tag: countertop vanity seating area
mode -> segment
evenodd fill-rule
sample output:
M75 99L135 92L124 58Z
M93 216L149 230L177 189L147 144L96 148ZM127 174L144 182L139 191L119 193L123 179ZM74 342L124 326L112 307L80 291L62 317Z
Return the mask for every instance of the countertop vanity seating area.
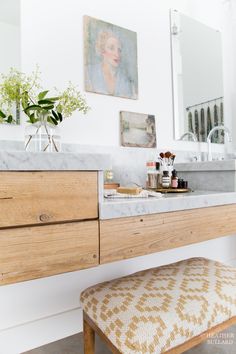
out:
M235 105L236 88L232 79L235 68L234 51L236 16L232 16L233 1L207 1L202 4L196 0L167 2L152 0L148 7L143 1L127 5L125 10L115 2L75 1L69 3L64 0L58 2L42 0L2 0L0 4L0 41L4 50L0 58L0 301L0 354L19 354L82 332L84 307L80 297L86 289L102 283L113 281L149 269L163 267L194 258L206 258L232 266L236 265L236 198ZM108 187L115 186L140 190L140 194L125 197L114 191L106 199L104 181ZM146 197L158 189L167 194ZM176 277L177 294L181 286ZM183 289L183 297L192 291ZM170 317L175 319L173 312L169 311Z
M110 168L110 155L94 154L64 153L52 154L1 151L0 156L0 243L1 285L5 285L98 266L107 263L153 253L232 234L236 232L236 191L196 191L188 194L166 195L159 199L151 198L143 200L103 200L103 170ZM231 166L231 172L235 171L235 164L229 162L227 166ZM207 168L212 170L214 162L210 162Z

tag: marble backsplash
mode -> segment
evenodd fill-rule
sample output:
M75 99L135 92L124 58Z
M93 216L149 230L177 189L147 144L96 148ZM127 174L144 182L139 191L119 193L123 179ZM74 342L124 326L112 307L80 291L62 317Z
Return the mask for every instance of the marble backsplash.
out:
M98 154L101 153L110 154L112 162L112 167L114 174L114 181L118 182L122 185L131 185L136 184L144 186L146 177L146 161L158 157L161 150L157 149L129 148L110 146L85 145L73 144L62 144L62 151L65 152L94 153ZM176 162L188 162L201 159L202 161L206 160L206 153L199 154L199 152L187 151L176 151L171 151L176 154ZM0 143L0 150L6 150L15 151L24 150L24 143L20 141L14 141L2 140ZM215 154L212 158L218 159L222 159L223 155L221 154Z

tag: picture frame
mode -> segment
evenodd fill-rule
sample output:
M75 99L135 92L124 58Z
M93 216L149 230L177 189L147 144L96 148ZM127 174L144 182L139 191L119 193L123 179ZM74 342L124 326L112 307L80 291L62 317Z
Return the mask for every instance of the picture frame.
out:
M121 111L120 114L120 124L121 142L121 146L128 147L153 148L157 147L156 146L156 125L155 116L150 114L138 113L133 112Z
M137 56L137 33L104 21L87 16L84 16L84 67L85 91L96 93L131 99L138 99L138 79Z

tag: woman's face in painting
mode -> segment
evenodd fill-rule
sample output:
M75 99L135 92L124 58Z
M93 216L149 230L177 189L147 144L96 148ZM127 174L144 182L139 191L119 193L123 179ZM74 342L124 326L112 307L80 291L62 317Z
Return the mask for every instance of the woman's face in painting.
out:
M119 63L120 65L121 55L121 46L119 40L115 37L110 37L106 40L102 54L104 62L108 63L109 64L114 67L118 67Z

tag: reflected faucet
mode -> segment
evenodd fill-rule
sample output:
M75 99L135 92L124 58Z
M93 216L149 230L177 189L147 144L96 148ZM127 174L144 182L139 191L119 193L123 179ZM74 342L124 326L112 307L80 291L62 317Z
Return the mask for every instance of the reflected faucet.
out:
M184 140L184 138L188 136L192 138L192 141L197 142L198 142L198 140L196 134L193 133L189 131L185 133L180 137L180 140Z
M207 137L208 149L208 161L212 161L212 157L211 142L212 135L218 130L222 130L225 131L225 137L227 137L228 141L228 142L232 142L232 136L229 129L226 126L220 125L211 129Z

